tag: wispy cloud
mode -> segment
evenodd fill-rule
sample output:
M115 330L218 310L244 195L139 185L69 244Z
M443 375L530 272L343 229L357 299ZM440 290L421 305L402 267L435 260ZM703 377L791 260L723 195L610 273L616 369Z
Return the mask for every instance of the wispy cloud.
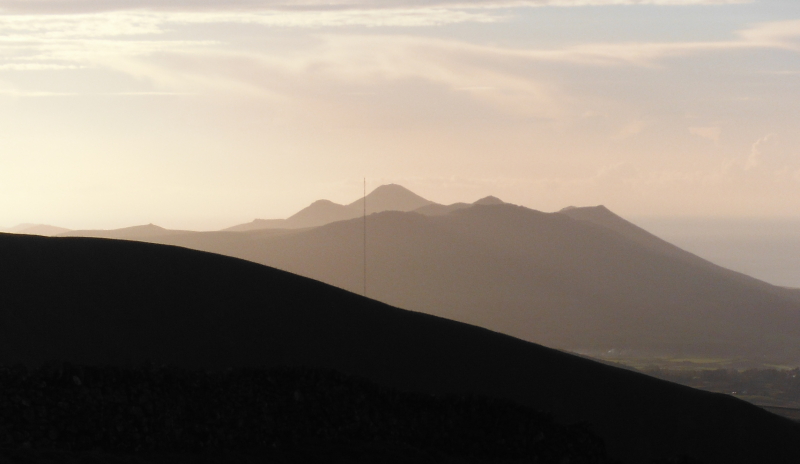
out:
M0 96L11 97L74 97L79 94L68 92L57 92L35 91L29 91L21 90L0 81Z
M0 15L0 71L51 70L73 70L77 68L106 68L152 82L157 92L176 93L233 92L276 98L318 93L313 88L335 88L342 92L371 92L371 86L414 79L438 85L456 94L518 114L548 118L560 117L571 102L558 83L545 81L534 71L539 63L587 66L658 66L666 59L691 55L753 49L800 50L800 21L784 21L760 24L739 32L735 39L724 41L643 43L591 43L548 49L525 49L467 43L461 41L408 35L316 33L300 54L268 49L244 52L228 45L222 36L219 40L179 40L167 32L184 25L231 24L257 24L269 26L356 24L378 24L400 10L318 10L319 4L309 3L310 12L168 12L136 11L65 15ZM419 24L464 20L491 21L498 17L477 10L458 13L447 9L428 8L419 10L409 9L390 20ZM472 6L495 4L488 2L474 2ZM631 126L626 133L642 128Z
M4 64L0 64L0 70L29 71L33 70L37 71L46 70L68 70L83 69L83 66L75 65L65 65L49 63L6 63Z
M643 43L632 42L626 43L602 43L584 44L552 50L510 50L497 52L537 60L569 62L590 65L629 65L652 66L660 59L704 53L768 48L800 51L800 44L797 40L800 36L800 21L794 20L760 24L739 32L737 39L725 41Z
M132 10L181 11L263 11L267 10L292 11L381 10L413 8L417 9L432 8L485 9L531 7L570 7L624 5L659 5L663 6L716 5L751 3L753 0L290 0L105 0L100 2L93 0L0 0L0 12L13 13L69 13Z
M777 134L773 133L770 133L759 139L752 145L750 154L744 164L743 170L748 171L755 169L763 164L764 148L773 142Z
M106 49L113 39L124 38L125 45L114 45L135 53L138 46L143 53L195 44L209 45L217 41L135 40L129 38L159 36L171 28L183 24L241 23L260 24L269 26L353 24L381 24L369 14L325 13L320 16L292 13L287 16L267 14L153 13L134 13L128 12L61 16L57 15L0 16L0 29L6 33L0 37L0 51L12 49L53 49L74 47L77 39L84 41L83 48ZM405 36L364 37L351 35L340 38L329 36L325 39L358 48L373 47L428 49L435 53L446 52L488 57L503 60L549 61L589 65L633 65L652 66L657 59L719 51L765 48L800 50L800 21L783 21L763 24L741 31L738 39L726 41L643 43L600 43L584 44L554 49L516 49L470 44L457 41ZM389 20L398 23L418 21L424 23L446 22L449 12L435 11L433 16L399 16ZM475 20L493 20L481 17ZM456 16L455 21L464 19Z

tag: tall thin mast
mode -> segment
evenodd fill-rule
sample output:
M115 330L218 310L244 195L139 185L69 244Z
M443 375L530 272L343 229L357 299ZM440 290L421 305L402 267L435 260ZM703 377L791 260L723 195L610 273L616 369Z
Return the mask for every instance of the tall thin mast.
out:
M367 294L367 244L366 239L367 235L366 220L366 180L364 177L363 188L363 197L362 201L363 205L363 291L365 298Z

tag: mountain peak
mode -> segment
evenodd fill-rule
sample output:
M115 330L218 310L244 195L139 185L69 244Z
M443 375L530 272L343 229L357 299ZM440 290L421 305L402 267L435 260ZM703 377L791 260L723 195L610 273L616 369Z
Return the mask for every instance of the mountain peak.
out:
M414 194L410 190L398 184L391 183L389 184L384 184L379 186L372 191L370 195L377 193L394 191L395 192L401 192L409 194Z
M334 205L341 206L337 204L330 200L325 199L321 199L315 201L309 205L310 207L317 206L325 206Z
M291 228L295 228L314 227L337 221L351 219L358 216L358 212L347 206L335 203L329 200L323 199L314 202L310 205L287 219L284 226Z
M366 196L367 214L389 210L400 211L412 211L426 205L434 203L397 184L386 184L378 187ZM363 209L363 199L359 199L347 206L352 208Z
M473 203L475 205L494 205L505 204L505 202L504 202L498 198L490 195L485 197L478 200Z

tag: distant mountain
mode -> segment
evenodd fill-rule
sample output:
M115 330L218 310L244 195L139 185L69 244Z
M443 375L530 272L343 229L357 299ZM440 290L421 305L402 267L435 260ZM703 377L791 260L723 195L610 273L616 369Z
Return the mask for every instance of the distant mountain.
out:
M497 205L504 204L504 202L498 198L493 196L487 196L476 201L472 204L479 205Z
M297 229L320 226L334 222L356 218L363 215L363 198L348 205L342 205L326 200L318 200L289 218L265 220L257 219L249 223L238 225L223 230L225 231L246 231L273 228ZM437 205L417 195L404 187L395 184L381 185L366 196L367 214L385 211L411 211L429 205Z
M270 229L291 228L286 226L286 219L256 219L251 222L230 227L222 230L225 231L240 232L265 229Z
M414 212L428 216L439 216L447 214L457 210L467 208L471 206L471 204L458 202L450 205L432 204L426 205L421 207L414 210Z
M21 224L14 227L4 230L4 232L11 233L34 235L53 236L69 231L71 229L42 224Z
M434 203L416 209L413 211L428 216L438 216L448 214L452 212L472 206L472 204L458 202L450 205L443 205ZM498 198L493 196L487 196L472 203L475 205L489 205L504 204L504 202Z
M613 213L602 205L592 207L567 207L558 212L574 219L589 222L611 230L651 250L695 263L705 265L712 264L667 242Z
M327 200L319 200L287 219L287 223L291 223L293 228L314 227L337 221L351 219L361 216L359 211L351 207L337 204Z
M378 187L366 196L366 212L369 214L386 211L401 211L405 212L412 211L424 206L434 204L434 202L428 200L414 193L402 186L395 184L386 184ZM348 205L360 212L363 210L363 203L364 199L359 199Z
M782 287L777 287L743 274L719 266L680 248L652 234L615 214L600 204L594 207L568 207L559 212L575 219L598 225L613 231L649 249L685 262L690 265L704 267L716 273L724 274L730 279L739 281L746 285L760 287L763 291L779 293L783 295L796 296L793 292L785 292Z
M254 366L289 366L331 369L404 390L436 394L481 395L507 399L550 413L563 423L585 422L604 439L610 454L626 463L641 463L687 455L706 463L751 463L792 464L800 462L800 425L729 396L702 392L560 352L473 326L392 307L324 284L252 263L182 248L87 238L51 238L0 234L0 364L58 362L107 365L137 365L144 362L208 369ZM476 207L433 219L418 214L386 213L370 216L375 237L386 241L393 235L404 236L409 244L395 255L399 257L414 248L413 254L387 264L422 271L431 284L430 276L444 269L425 267L421 253L434 252L433 263L466 265L486 251L473 240L502 231L512 242L518 232L507 223L506 214L527 224L524 233L571 235L571 246L583 240L599 240L596 229L580 224L571 232L562 228L577 222L563 215L545 215L505 205ZM314 243L329 258L337 255L336 251L321 247L319 240L338 243L335 233L347 233L356 220L272 238L283 247ZM612 259L617 252L635 253L619 239L609 237L598 252L589 244L570 255L581 260ZM468 224L478 227L462 241L446 230L451 221L462 234ZM494 282L491 270L464 269L479 278ZM516 266L511 256L501 255L498 266ZM246 236L250 233L216 233L217 237ZM560 254L560 242L551 240L547 246ZM462 257L464 243L478 249ZM537 247L534 239L524 251L532 254ZM498 304L487 309L495 314L503 306ZM375 251L387 246L372 242ZM458 263L441 261L451 255Z
M176 230L169 230L153 224L136 226L118 229L106 230L75 230L59 234L60 237L88 237L101 238L122 239L137 240L170 235L181 235L194 233L192 231Z
M800 287L800 217L778 218L662 217L637 217L633 222L678 246L697 255L730 269L761 279L776 285L792 287Z
M243 231L270 228L278 228L295 229L313 227L319 226L338 221L352 219L361 216L362 212L352 207L338 204L327 200L318 200L302 210L287 219L259 220L225 229L225 231Z
M564 213L544 213L513 205L474 205L438 217L392 211L367 216L367 295L389 304L473 324L547 346L599 355L612 349L640 356L664 356L742 358L755 362L777 362L800 365L800 301L795 293L719 267L668 244L610 213L599 209L576 211L572 215L585 214L585 219L575 219ZM189 236L174 235L151 240L238 257L303 275L355 292L363 291L363 226L360 219L334 223L313 229L275 234L240 234L202 233Z

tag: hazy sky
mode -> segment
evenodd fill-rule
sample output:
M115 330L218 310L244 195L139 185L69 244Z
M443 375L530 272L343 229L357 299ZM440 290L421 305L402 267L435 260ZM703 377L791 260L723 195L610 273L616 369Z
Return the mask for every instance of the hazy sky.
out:
M568 205L604 204L621 215L800 216L800 0L531 0L527 1L373 0L331 1L223 0L0 0L0 227L29 221L73 228L112 228L152 222L169 228L216 229L258 218L285 217L319 198L348 203L360 195L363 175L371 187L395 181L436 202L472 201L489 194L539 210L552 211Z

